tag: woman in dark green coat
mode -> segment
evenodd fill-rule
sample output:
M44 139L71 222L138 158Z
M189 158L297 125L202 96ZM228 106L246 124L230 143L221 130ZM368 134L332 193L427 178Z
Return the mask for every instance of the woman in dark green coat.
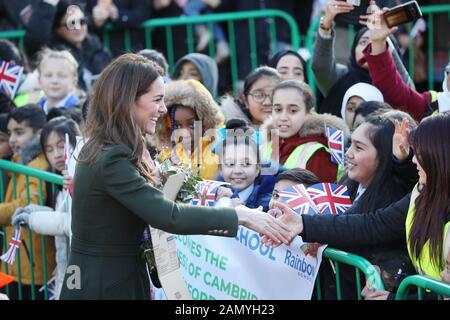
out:
M152 186L154 170L153 162L145 148L143 134L154 134L157 119L167 111L164 102L164 85L159 68L147 59L131 53L118 58L104 70L95 84L85 130L88 141L81 151L74 180L72 216L72 232L71 253L60 299L149 299L150 289L144 261L138 257L143 232L146 225L177 234L204 234L234 237L239 223L269 237L276 243L287 242L289 235L288 229L269 215L243 207L219 209L177 205L164 197L162 193Z

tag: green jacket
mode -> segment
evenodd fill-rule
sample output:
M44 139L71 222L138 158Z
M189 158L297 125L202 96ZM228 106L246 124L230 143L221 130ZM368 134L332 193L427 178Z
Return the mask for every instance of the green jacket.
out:
M238 225L237 216L234 209L196 207L177 204L165 198L161 192L153 187L142 178L130 160L131 150L125 146L110 146L102 151L94 162L89 165L78 163L74 181L72 216L72 235L71 252L60 299L149 299L149 282L144 263L138 256L144 228L149 223L152 227L176 234L199 234L222 235L232 237L236 235ZM74 277L76 272L73 266L78 267L80 272L79 290Z

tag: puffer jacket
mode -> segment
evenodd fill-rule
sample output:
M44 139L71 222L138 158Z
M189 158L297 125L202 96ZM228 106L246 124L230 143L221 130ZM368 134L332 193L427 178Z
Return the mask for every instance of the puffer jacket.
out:
M0 226L6 226L6 238L8 242L11 239L15 229L11 226L11 219L16 209L20 207L24 207L28 204L27 200L26 177L20 174L16 174L16 193L17 197L14 197L13 180L11 179L7 189L4 203L0 204ZM40 146L40 142L38 137L29 143L22 151L19 155L14 155L11 161L26 165L29 167L44 171L48 169L48 164L42 151ZM41 236L32 231L31 236L33 244L32 249L32 253L34 265L34 285L44 285L43 260L43 250ZM22 234L23 244L27 244L27 251L22 244L19 251L21 264L21 278L22 284L29 285L32 283L32 270L30 260L30 256L28 252L31 248L29 241L30 237L28 228L22 228ZM55 248L53 239L50 237L44 237L46 245L46 263L47 279L50 279L51 274L55 267ZM39 178L28 177L28 182L30 203L39 204L40 200L39 192L40 188ZM8 274L18 278L18 259L16 258L14 264L8 267ZM45 183L42 183L43 198L44 202L47 196ZM1 272L7 273L3 262L1 268Z

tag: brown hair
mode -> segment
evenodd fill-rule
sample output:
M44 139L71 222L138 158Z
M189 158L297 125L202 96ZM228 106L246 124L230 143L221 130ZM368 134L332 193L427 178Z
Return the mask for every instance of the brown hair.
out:
M140 55L132 54L126 54L119 57L105 68L93 86L93 91L84 131L85 136L89 139L83 149L83 162L88 164L95 160L101 150L108 145L124 145L129 147L132 151L131 161L135 164L141 175L149 181L152 181L150 169L143 159L143 152L145 147L143 131L133 117L133 107L137 99L148 91L153 82L162 75L162 70L157 64Z
M314 97L309 85L301 81L293 79L289 80L285 80L276 85L272 93L272 101L273 103L273 98L276 92L276 91L284 89L292 89L297 90L298 93L302 96L304 104L305 104L306 112L307 112L311 111L314 107Z

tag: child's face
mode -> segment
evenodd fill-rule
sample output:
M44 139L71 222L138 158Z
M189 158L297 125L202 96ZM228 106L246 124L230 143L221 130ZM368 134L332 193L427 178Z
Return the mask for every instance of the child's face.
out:
M379 163L376 150L368 136L368 132L371 125L367 123L363 123L353 132L351 145L346 153L346 157L348 168L348 174L349 178L360 183L363 187L367 187L369 185L375 174Z
M202 83L202 78L200 73L196 66L192 63L188 61L187 61L183 63L181 67L179 79L182 80L191 80L189 79L196 80Z
M190 107L178 106L175 112L174 119L174 141L179 142L182 137L182 143L185 148L192 149L194 142L194 127L196 119L194 111Z
M351 128L352 127L355 114L355 111L358 107L364 101L361 97L357 96L352 96L348 101L345 108L345 120L349 128Z
M279 130L279 136L282 138L288 138L298 134L310 113L306 111L306 108L301 94L295 89L291 88L281 89L276 91L273 97L273 106L272 115L274 127Z
M9 143L9 135L8 135L5 133L1 132L0 135L0 159L5 159L11 156L12 154L13 153Z
M277 64L277 70L282 76L284 80L295 79L300 81L304 81L304 72L302 62L295 56L291 54L287 54L281 58Z
M245 103L247 108L248 108L252 118L252 121L256 124L261 124L271 115L272 111L272 103L270 98L277 81L275 78L265 76L262 77L253 84L249 93L245 98Z
M46 96L51 99L60 100L67 96L71 92L75 91L77 79L73 72L72 66L66 60L62 59L49 58L42 61L40 68L39 82L41 87L45 93Z
M65 165L65 161L64 157L65 151L65 142L63 138L59 136L56 132L52 131L49 135L45 143L44 150L49 163L52 168L60 172L64 171Z
M272 195L272 197L269 204L269 209L273 209L274 206L273 205L274 201L282 202L284 202L279 199L278 193L290 187L298 184L299 183L289 180L280 180L274 185L274 189Z
M31 140L38 136L40 131L34 132L33 127L29 126L28 121L23 121L19 123L15 119L10 119L7 126L8 132L10 136L9 141L10 146L14 154L18 154Z
M233 189L238 191L242 191L252 184L253 184L259 173L260 167L257 163L257 157L254 149L244 143L236 145L227 145L223 158L223 162L220 166L221 174L226 182L230 183Z

